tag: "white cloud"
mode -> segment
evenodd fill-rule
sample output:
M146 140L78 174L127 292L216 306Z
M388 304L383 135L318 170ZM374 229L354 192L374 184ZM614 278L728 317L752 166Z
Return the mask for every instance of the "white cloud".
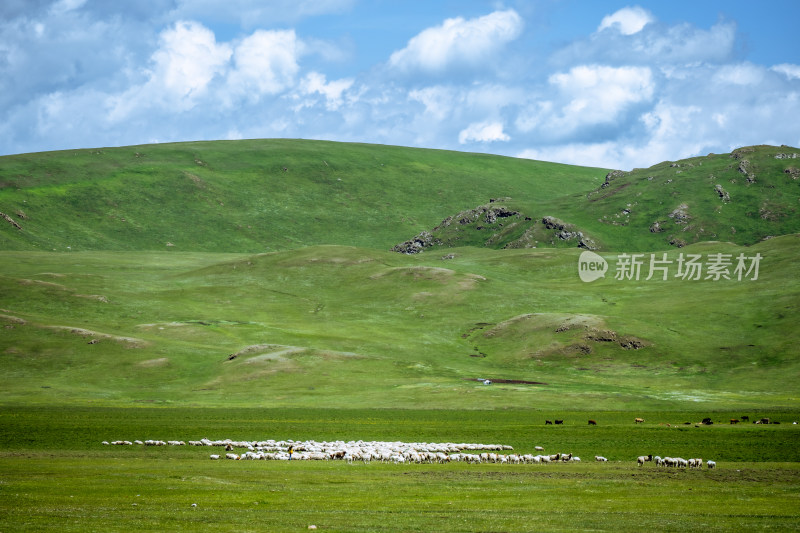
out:
M632 7L625 7L610 15L604 16L597 30L600 31L611 28L616 29L624 35L631 35L639 32L648 24L655 20L651 13L644 9L638 6Z
M232 53L230 46L225 44L217 44L213 32L198 23L189 21L181 21L161 34L161 47L152 55L155 66L152 79L174 95L181 99L194 97L203 92L215 76L223 75Z
M301 94L308 95L318 94L324 96L326 103L326 108L330 111L334 111L340 108L343 103L343 93L353 86L355 80L351 78L329 81L328 83L325 75L317 72L310 72L301 81L299 86Z
M244 95L253 100L258 100L260 96L280 93L294 84L295 78L299 70L298 59L298 41L294 30L271 31L259 30L244 39L236 46L233 57L235 65L228 79L228 84L234 94Z
M529 119L541 123L541 114L546 111L554 111L553 115L547 117L548 128L563 135L587 125L615 123L631 105L649 101L654 94L655 86L651 70L646 67L612 67L601 65L582 65L571 68L569 72L552 74L548 80L551 85L557 88L564 101L559 107L549 103L539 103L536 110Z
M459 133L458 140L460 145L466 144L469 142L486 142L509 141L510 137L503 132L503 124L499 122L482 122L480 123L473 123Z
M624 8L588 28L590 32L550 55L543 55L556 40L542 44L538 34L522 38L523 22L518 12L504 8L480 18L452 18L426 29L424 25L401 38L408 46L379 50L373 34L363 37L356 25L344 35L345 18L334 18L348 9L361 9L354 0L274 0L144 0L132 3L73 0L7 0L0 5L0 153L180 140L268 137L302 137L452 149L472 148L579 164L626 169L752 143L797 144L800 138L796 116L800 116L800 67L796 64L763 65L746 61L736 24L729 18L705 29L690 23L665 24L635 7ZM390 37L396 40L412 18L404 18ZM329 18L295 22L325 14ZM369 56L369 65L355 62Z
M426 29L411 39L405 48L393 53L389 60L390 67L403 71L441 72L451 67L472 66L483 64L506 44L519 36L523 26L522 18L513 10L495 12L482 17L466 20L460 17L445 20L442 25Z
M665 68L679 67L686 64L700 62L723 63L729 61L735 55L737 34L735 22L720 22L706 30L687 23L666 26L653 20L634 33L627 34L619 31L600 31L592 34L583 39L579 39L555 53L551 59L556 64L585 63L597 62L616 65L631 64L658 66Z
M784 63L785 64L779 64L770 68L774 71L784 75L790 80L795 79L800 79L800 65Z
M763 68L749 63L741 63L743 64L726 65L719 68L714 76L714 81L721 84L742 85L747 85L751 86L759 84L762 80L765 72Z
M425 112L427 116L436 120L443 120L452 113L454 106L459 104L456 100L457 96L457 92L453 87L437 86L412 90L409 94L409 100L416 101L422 103L425 107Z
M59 0L53 4L50 11L53 15L62 15L65 13L81 8L86 2L86 0Z

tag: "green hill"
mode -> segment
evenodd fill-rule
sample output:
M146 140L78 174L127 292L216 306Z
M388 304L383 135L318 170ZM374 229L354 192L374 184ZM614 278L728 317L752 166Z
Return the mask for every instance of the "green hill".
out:
M0 305L0 360L3 364L0 403L129 405L498 408L704 409L750 407L797 407L800 283L796 275L800 246L797 223L798 185L790 148L759 147L623 173L474 154L323 142L266 140L162 145L0 157ZM585 284L578 276L581 239L610 264L604 278ZM414 255L392 252L390 248L427 230L440 243ZM640 251L641 277L624 276L624 258ZM703 264L699 279L679 275L685 260L695 257ZM738 257L761 260L759 274L736 271ZM723 276L713 277L714 260L728 263ZM669 265L665 280L655 265Z
M20 228L0 219L0 248L24 250L167 250L221 252L262 252L322 244L343 244L385 249L434 224L447 214L472 207L496 195L519 198L525 205L546 203L565 194L582 192L598 186L606 172L602 170L485 155L320 141L258 140L246 141L184 143L43 153L0 157L0 210Z
M764 238L800 232L800 150L788 147L757 146L741 148L729 154L714 155L658 164L650 168L608 172L602 184L590 190L537 203L521 198L499 198L487 204L449 216L435 227L407 241L397 250L414 253L431 246L477 245L498 248L536 247L575 247L632 251L648 251L706 241L723 241L746 245L754 244Z
M0 156L0 248L20 250L166 250L221 252L255 252L281 250L321 244L344 244L385 250L423 231L431 231L448 218L477 209L491 199L499 199L523 219L512 228L485 223L462 226L440 239L447 245L487 245L493 247L574 247L582 238L558 238L559 233L584 235L592 247L613 250L652 250L714 240L750 245L766 237L800 232L798 149L766 146L742 148L730 154L712 155L621 172L477 154L316 141L257 140L185 143Z

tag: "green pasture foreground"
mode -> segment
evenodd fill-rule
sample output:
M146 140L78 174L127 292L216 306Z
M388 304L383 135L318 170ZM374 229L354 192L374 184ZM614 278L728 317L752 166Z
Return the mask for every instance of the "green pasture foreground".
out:
M477 411L266 409L192 409L32 408L8 406L0 408L0 531L306 531L311 524L321 531L795 531L800 525L800 426L792 424L800 412L750 412L749 417L768 416L781 425L723 424L745 412L609 412ZM209 461L208 454L219 449L185 447L103 446L102 439L197 439L205 437L213 439L378 440L499 443L512 445L518 453L529 453L538 444L553 452L573 452L584 460L578 464L522 465L480 464L349 464L339 461ZM648 453L714 459L719 466L713 470L678 470L636 465L635 456ZM682 425L683 419L698 420L707 415L717 422L711 426ZM563 426L544 425L542 421L556 415L566 420ZM592 461L596 453L611 459L603 464ZM598 426L587 426L589 415L598 420ZM637 415L646 419L642 425L632 422Z

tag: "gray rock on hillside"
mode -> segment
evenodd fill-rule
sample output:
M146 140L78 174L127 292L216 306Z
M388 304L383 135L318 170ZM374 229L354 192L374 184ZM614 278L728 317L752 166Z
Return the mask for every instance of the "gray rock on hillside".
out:
M426 231L422 231L416 236L410 240L404 242L397 245L392 248L392 251L410 255L422 252L424 248L442 244L434 238L430 232Z

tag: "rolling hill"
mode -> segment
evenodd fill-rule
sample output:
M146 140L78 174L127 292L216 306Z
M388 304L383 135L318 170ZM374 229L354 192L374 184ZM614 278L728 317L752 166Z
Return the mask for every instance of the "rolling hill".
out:
M4 370L0 404L28 404L488 408L630 408L710 409L746 407L798 407L800 284L795 272L800 250L795 148L755 147L623 173L474 154L306 141L270 140L175 144L0 157L0 310L0 356ZM559 236L579 233L610 267L604 278L586 284L578 277L579 240ZM418 254L396 253L390 248L425 231L440 242ZM679 275L686 258L698 257L704 269L697 279ZM760 270L737 277L736 259L760 257ZM624 276L624 258L639 252L642 277ZM713 259L729 261L723 276L712 276ZM654 261L669 266L669 275L652 277Z
M800 232L799 148L760 146L621 172L477 154L317 141L257 140L187 143L66 151L0 157L0 248L8 250L164 250L259 253L322 244L343 244L386 250L424 231L432 232L449 218L476 211L495 198L524 219L511 229L481 220L470 228L455 224L441 240L449 245L574 247L581 238L558 238L559 232L580 233L595 249L645 251L715 240L750 245L766 237Z

